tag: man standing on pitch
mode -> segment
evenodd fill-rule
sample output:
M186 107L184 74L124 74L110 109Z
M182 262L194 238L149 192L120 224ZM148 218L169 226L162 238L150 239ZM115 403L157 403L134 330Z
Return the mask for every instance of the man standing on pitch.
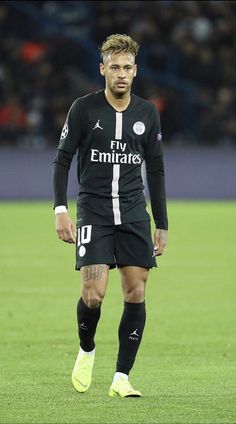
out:
M115 375L109 391L109 396L138 397L142 394L131 386L128 376L133 365L141 341L146 319L145 300L145 289L149 269L156 266L155 256L161 255L166 247L168 222L167 218L164 173L162 146L159 115L153 104L131 93L132 83L137 71L135 60L139 46L133 39L126 35L114 34L106 39L101 48L100 74L105 77L105 89L76 99L69 110L62 132L54 164L54 184L56 227L59 238L67 243L76 243L76 269L81 271L82 291L77 307L77 314L80 348L72 374L72 382L77 392L86 392L90 386L95 355L95 345L94 340L96 329L100 316L101 305L106 291L110 269L115 267L119 269L124 300L124 308L119 327L119 347ZM79 189L76 229L67 212L67 181L72 158L78 151L78 175ZM150 220L145 201L141 171L141 165L145 160L152 212L156 227L153 244L151 235Z

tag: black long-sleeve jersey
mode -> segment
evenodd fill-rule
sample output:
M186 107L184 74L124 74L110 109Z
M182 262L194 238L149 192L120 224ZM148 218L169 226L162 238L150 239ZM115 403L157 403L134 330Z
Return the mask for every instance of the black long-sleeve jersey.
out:
M84 225L93 224L110 225L150 220L143 191L144 188L141 171L142 162L145 161L147 177L153 216L157 228L168 229L166 203L163 157L159 115L154 105L131 93L131 100L126 110L118 113L107 101L103 90L76 99L69 110L61 135L54 164L54 190L55 200L54 207L61 205L67 206L67 188L68 174L73 156L78 152L78 164L77 168L79 186L78 199L78 218Z

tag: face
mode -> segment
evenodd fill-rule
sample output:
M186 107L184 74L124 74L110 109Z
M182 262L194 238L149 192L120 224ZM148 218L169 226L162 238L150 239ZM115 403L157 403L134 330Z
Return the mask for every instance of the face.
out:
M107 56L103 63L100 64L100 71L101 75L105 77L106 88L111 92L114 97L122 97L129 93L132 85L133 79L136 75L137 71L137 66L133 55L125 52L119 53L114 53Z

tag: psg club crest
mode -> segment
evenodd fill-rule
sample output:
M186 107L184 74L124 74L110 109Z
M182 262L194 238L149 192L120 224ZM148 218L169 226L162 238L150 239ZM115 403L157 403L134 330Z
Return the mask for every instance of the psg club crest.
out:
M138 135L142 135L145 131L145 124L143 122L139 121L138 121L134 123L133 128L134 133Z

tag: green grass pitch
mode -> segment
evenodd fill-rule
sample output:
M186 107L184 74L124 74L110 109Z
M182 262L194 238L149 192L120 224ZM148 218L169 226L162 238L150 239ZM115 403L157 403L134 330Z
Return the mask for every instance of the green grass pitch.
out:
M71 374L78 348L76 321L76 304L80 294L80 274L74 270L74 247L58 240L54 228L54 218L51 202L0 203L1 236L0 251L0 297L1 301L0 314L1 340L0 361L0 423L108 423L169 423L173 424L236 423L236 306L236 202L178 202L170 201L168 205L170 226L168 247L164 256L159 259L159 267L151 271L147 288L147 321L143 339L130 380L143 394L142 398L119 399L107 397L113 375L117 351L117 330L122 309L122 302L118 270L111 271L108 291L102 307L102 314L96 337L97 352L92 386L86 394L78 394L71 385ZM75 209L71 204L70 215L75 217Z

